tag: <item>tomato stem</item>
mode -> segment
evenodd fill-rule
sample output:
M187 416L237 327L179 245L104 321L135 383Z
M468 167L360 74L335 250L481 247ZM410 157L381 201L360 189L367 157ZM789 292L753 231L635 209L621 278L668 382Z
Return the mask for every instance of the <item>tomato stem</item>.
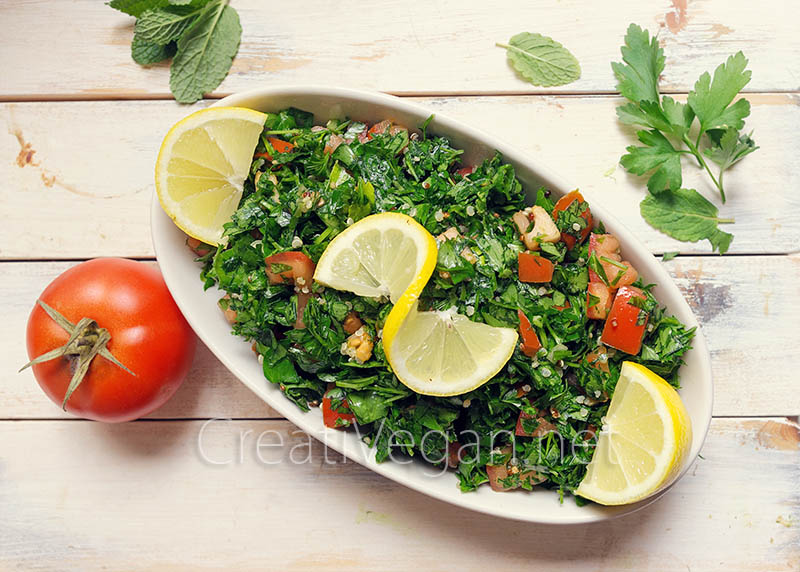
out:
M100 327L94 320L84 317L77 324L73 324L56 310L41 300L36 301L50 317L63 329L70 335L66 344L37 357L21 368L20 372L33 365L61 357L75 360L74 372L67 389L61 406L66 411L66 404L72 394L84 379L93 360L98 354L135 377L137 375L123 364L108 350L107 345L112 338L106 329Z

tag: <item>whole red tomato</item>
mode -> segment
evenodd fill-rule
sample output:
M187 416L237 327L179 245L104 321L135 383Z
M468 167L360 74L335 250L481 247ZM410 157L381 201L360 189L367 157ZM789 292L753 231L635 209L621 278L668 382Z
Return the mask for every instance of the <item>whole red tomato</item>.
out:
M72 341L72 354L34 364L32 368L39 385L54 402L61 405L76 369L85 353L102 345L103 329L111 336L105 347L124 369L100 354L92 358L85 376L66 401L64 409L78 416L105 422L121 422L136 419L157 409L175 393L190 369L196 346L196 336L176 306L159 271L148 264L120 258L101 258L82 263L64 272L45 289L39 299L72 324L84 323L82 341ZM68 343L70 335L38 302L30 315L27 327L27 350L31 360Z

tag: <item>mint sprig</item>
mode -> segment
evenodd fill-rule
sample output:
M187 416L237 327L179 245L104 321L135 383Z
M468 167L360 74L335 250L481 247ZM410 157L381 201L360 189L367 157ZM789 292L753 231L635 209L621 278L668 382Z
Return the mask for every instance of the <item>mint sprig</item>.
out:
M739 51L715 69L713 76L706 72L697 80L684 105L668 96L661 96L658 87L659 76L664 70L665 57L657 39L635 24L630 24L621 51L623 61L610 64L618 81L617 90L630 102L617 107L617 115L622 123L646 128L635 133L641 145L628 146L619 163L628 171L638 175L649 175L647 185L650 194L642 204L642 214L653 227L680 240L689 241L708 239L714 250L726 253L733 235L719 230L716 225L734 221L716 218L716 208L693 189L682 189L682 156L693 155L698 165L705 170L718 192L722 203L726 200L723 178L724 172L741 159L758 148L750 136L742 134L745 118L750 114L750 103L745 99L733 100L751 79L751 72L747 70L747 58ZM720 167L715 175L707 159Z
M151 65L172 57L170 88L176 100L183 103L193 103L218 87L227 75L238 49L242 31L236 11L228 5L228 0L111 0L108 4L114 8L137 18L131 49L132 58L141 65Z

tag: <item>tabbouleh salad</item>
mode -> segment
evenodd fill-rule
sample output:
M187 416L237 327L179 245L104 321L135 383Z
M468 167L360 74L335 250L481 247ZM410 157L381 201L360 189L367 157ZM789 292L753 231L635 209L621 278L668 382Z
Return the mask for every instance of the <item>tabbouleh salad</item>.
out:
M488 482L496 490L555 488L562 494L573 492L583 477L624 360L639 362L678 387L678 369L695 333L662 309L630 263L622 260L616 238L604 231L577 190L558 200L542 187L531 205L512 167L498 153L475 166L460 164L462 151L427 131L430 118L415 134L387 120L371 125L349 120L333 120L317 126L311 114L294 108L268 115L238 210L224 228L228 244L215 248L189 240L203 263L206 288L216 284L228 294L219 303L236 334L252 341L267 380L280 386L286 397L303 410L320 406L326 425L346 430L354 423L380 463L398 452L455 470L464 492ZM456 310L477 322L520 330L520 344L501 372L479 388L456 397L429 397L412 392L395 377L384 356L380 331L392 304L386 299L365 298L312 283L314 265L334 236L366 215L389 211L406 213L437 237L439 262L420 298L420 310Z

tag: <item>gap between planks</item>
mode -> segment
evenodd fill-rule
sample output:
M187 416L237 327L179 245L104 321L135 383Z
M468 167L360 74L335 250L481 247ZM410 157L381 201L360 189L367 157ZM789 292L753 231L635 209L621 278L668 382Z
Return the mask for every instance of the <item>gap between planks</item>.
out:
M470 91L451 90L433 91L388 91L365 89L364 91L377 92L404 98L426 97L430 98L443 97L570 97L582 98L603 97L620 97L620 92L611 90L603 91L550 91L524 90L503 92L474 90ZM122 93L116 94L16 94L0 95L0 103L49 103L72 102L155 101L169 101L175 99L171 93L135 94ZM749 91L745 89L739 93L745 96L800 95L800 90L759 90ZM216 101L239 92L206 94L201 101ZM687 96L689 91L678 90L660 91L660 95Z

